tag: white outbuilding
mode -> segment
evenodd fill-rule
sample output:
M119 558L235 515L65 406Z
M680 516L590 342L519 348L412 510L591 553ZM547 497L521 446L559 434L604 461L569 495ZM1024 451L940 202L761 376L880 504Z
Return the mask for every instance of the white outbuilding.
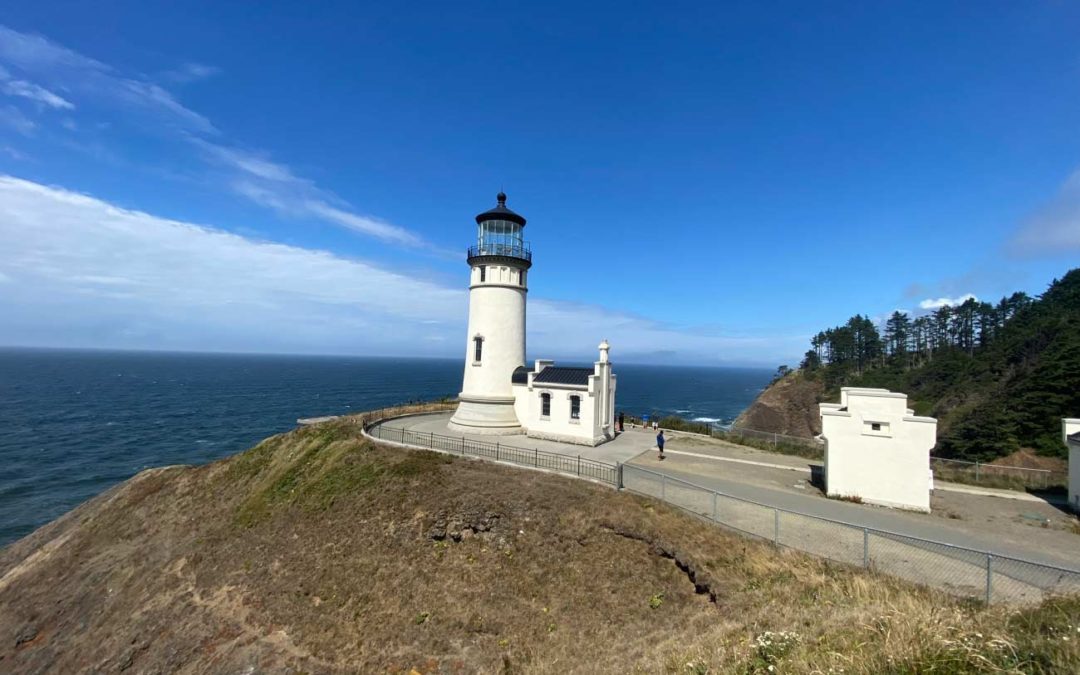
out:
M1074 418L1064 418L1062 422L1062 439L1068 448L1068 503L1075 512L1080 513L1080 419Z
M917 416L908 408L906 395L882 389L846 387L841 389L841 403L823 403L819 405L825 450L825 486L828 497L856 498L864 502L897 508L926 512L930 511L930 452L936 443L936 419Z
M615 381L606 340L599 347L601 356L592 368L556 367L551 360L536 360L531 370L525 366L527 272L532 267L532 251L523 237L525 218L506 207L506 194L497 194L497 206L477 216L477 244L468 249L467 260L470 267L469 312L463 385L457 409L448 426L457 432L502 435L526 434L530 436L593 446L614 438Z

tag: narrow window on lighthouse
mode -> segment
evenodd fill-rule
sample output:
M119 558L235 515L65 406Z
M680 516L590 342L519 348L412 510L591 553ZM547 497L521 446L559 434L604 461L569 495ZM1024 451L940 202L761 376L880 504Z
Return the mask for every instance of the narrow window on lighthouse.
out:
M480 282L485 282L486 280L486 266L480 266Z
M572 420L576 420L580 419L580 406L581 400L580 396L574 395L570 397L570 416Z
M551 401L551 395L548 393L541 393L541 417L550 417Z
M482 352L483 338L478 336L474 338L474 363L480 363L482 359Z
M526 272L525 270L521 270L519 274L519 283L521 286L525 286L526 276Z

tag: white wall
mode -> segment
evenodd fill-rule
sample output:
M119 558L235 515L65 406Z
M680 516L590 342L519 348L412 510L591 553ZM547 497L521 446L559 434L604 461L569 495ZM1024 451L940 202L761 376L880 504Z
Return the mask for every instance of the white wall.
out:
M472 270L474 283L470 288L468 329L466 337L465 361L462 393L466 395L512 397L511 376L514 369L525 364L526 300L527 288L509 283L520 270L503 266L488 266L485 283L479 282L479 265ZM484 338L481 362L474 362L474 339L478 336Z
M469 317L465 346L464 374L459 406L448 426L454 431L495 434L512 434L521 432L520 416L516 412L516 401L511 377L515 368L524 365L526 325L526 286L521 283L522 268L512 265L477 265L471 267L470 276ZM483 339L481 359L476 362L474 340L478 337ZM480 281L481 267L485 268L484 281Z
M537 384L530 390L524 391L531 412L523 422L530 437L544 438L588 445L595 445L597 441L595 431L595 397L591 395L587 388L576 388L555 385ZM570 396L578 396L581 400L579 419L571 419ZM551 395L550 415L546 417L541 416L542 409L541 396L546 393Z
M529 377L528 384L513 386L515 398L514 408L528 436L578 444L594 446L614 438L614 420L616 378L611 372L610 363L597 362L586 386L559 385L533 382L536 374L555 362L548 360L538 360ZM580 413L577 419L571 418L571 396L580 396ZM542 396L545 392L551 396L550 416L542 416ZM607 381L607 393L603 391Z
M914 416L908 408L906 395L881 389L842 388L840 404L821 403L822 436L826 439L825 475L827 494L831 496L860 497L864 502L929 512L929 454L936 442L936 419Z
M1068 501L1075 512L1080 513L1080 443L1067 441L1069 436L1080 432L1080 419L1074 418L1064 418L1062 422L1062 438L1068 449L1069 468L1068 489Z

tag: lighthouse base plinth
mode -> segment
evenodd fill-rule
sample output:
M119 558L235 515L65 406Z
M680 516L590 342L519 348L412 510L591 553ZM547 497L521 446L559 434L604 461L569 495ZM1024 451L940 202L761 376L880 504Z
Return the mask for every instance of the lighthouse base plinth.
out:
M459 398L460 403L456 412L448 424L450 430L462 433L493 435L512 435L524 433L515 411L515 397L490 397L461 394Z

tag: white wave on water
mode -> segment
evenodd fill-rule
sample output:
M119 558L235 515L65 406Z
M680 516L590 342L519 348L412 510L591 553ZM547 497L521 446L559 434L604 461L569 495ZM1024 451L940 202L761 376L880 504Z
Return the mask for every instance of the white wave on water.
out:
M702 417L694 417L691 421L695 422L712 423L716 423L722 421L722 418Z

